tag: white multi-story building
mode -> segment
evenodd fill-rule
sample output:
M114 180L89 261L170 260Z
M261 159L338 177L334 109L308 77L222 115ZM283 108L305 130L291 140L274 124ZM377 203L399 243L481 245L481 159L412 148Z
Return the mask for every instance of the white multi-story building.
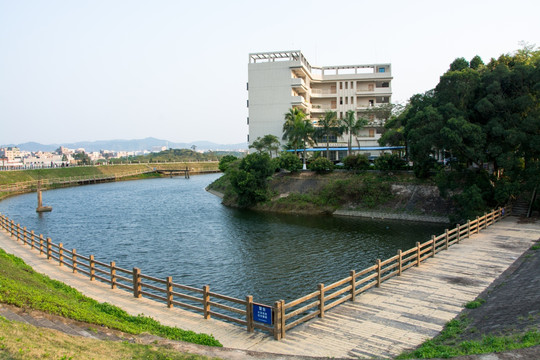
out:
M312 67L300 51L279 51L277 52L253 53L249 55L248 76L248 101L249 115L248 119L249 131L248 140L250 144L259 137L270 134L282 139L284 119L285 114L293 107L301 108L315 124L329 110L337 112L337 118L343 118L348 110L353 110L357 117L366 117L370 122L357 136L353 137L353 146L368 155L377 155L380 150L376 149L384 121L383 117L372 110L383 105L389 105L391 100L391 64L380 64ZM331 153L332 158L342 158L346 152L348 135L344 134L340 139L330 139L331 147L335 149ZM327 147L321 140L316 147L321 148Z

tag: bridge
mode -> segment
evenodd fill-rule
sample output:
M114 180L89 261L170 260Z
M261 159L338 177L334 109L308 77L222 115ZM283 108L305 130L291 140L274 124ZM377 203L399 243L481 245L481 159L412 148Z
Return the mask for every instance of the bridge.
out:
M65 266L61 267L37 251L19 243L5 231L0 231L0 247L6 251L20 257L37 271L76 288L84 294L99 301L114 304L134 315L142 313L168 325L190 330L212 334L226 347L244 350L284 354L336 357L391 357L416 346L439 333L446 322L452 319L462 310L465 303L473 300L485 289L540 237L540 224L530 223L519 224L516 217L507 217L501 221L426 260L421 266L412 268L405 272L358 296L354 302L350 301L325 312L325 318L317 317L288 331L285 337L280 342L261 332L246 332L245 328L211 318L205 319L194 313L174 307L170 309L164 304L145 298L134 298L133 293L118 289L111 289L108 285L95 281L91 282L80 273L74 274Z

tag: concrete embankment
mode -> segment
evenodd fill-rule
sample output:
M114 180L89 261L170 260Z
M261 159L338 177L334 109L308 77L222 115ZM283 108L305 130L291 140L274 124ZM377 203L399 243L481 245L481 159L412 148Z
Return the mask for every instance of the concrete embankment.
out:
M375 219L383 219L400 220L413 221L435 223L450 223L448 217L440 216L419 215L403 213L391 213L375 211L342 210L337 210L332 214L338 216L361 217Z

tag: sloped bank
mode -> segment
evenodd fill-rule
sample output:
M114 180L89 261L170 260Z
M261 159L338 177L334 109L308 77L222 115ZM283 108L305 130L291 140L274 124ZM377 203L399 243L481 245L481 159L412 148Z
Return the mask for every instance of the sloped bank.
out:
M339 216L351 216L373 218L442 223L449 223L449 217L454 209L452 202L441 197L437 187L433 183L419 181L414 175L406 172L394 173L386 173L373 171L357 174L339 171L329 174L321 175L308 171L297 173L279 173L273 176L269 183L269 188L272 195L271 200L256 205L252 209L262 211L297 214L331 214ZM224 205L235 206L234 196L227 184L225 176L209 186L207 190L220 193L223 199Z

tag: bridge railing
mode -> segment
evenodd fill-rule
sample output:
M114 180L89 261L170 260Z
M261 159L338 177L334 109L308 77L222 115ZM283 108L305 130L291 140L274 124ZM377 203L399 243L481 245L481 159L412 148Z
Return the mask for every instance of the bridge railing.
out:
M255 323L253 317L253 298L250 294L243 299L235 298L211 291L209 285L198 288L173 282L171 276L161 279L141 273L140 269L135 267L131 270L121 268L113 261L107 263L97 260L94 255L82 255L74 249L66 249L62 243L56 244L49 237L45 238L43 234L38 235L15 223L4 215L0 214L0 227L4 229L13 237L24 246L29 246L31 250L35 250L49 259L58 262L59 266L66 266L74 272L88 276L90 281L98 281L110 285L112 289L119 288L132 292L135 298L148 297L164 303L170 308L176 306L200 313L207 319L213 317L246 326L248 332L253 332L255 328L274 334L274 328Z
M37 235L4 216L0 213L0 226L19 242L58 262L60 266L67 266L75 273L79 272L89 277L91 281L99 281L110 285L112 289L119 288L133 292L133 296L137 298L145 296L167 304L169 308L176 306L200 313L207 319L212 316L245 326L248 332L252 332L256 328L272 334L276 340L284 338L287 331L315 317L323 318L326 311L347 301L355 301L359 295L374 287L380 287L383 282L395 276L400 276L402 272L412 267L419 267L423 262L464 239L468 238L509 215L511 210L507 208L499 208L451 229L446 229L444 233L437 236L433 235L431 239L422 243L417 242L415 247L404 251L398 250L396 255L384 260L377 259L373 265L359 271L351 270L348 276L329 285L318 284L316 291L287 303L283 300L276 301L272 306L262 305L272 309L272 325L268 326L254 321L253 308L253 298L249 295L242 299L235 298L210 291L210 287L206 285L200 288L174 283L171 276L162 279L143 274L139 268L125 269L118 267L115 262L105 263L97 260L93 255L85 256L77 253L76 249L65 249L62 243L56 244L41 234Z

